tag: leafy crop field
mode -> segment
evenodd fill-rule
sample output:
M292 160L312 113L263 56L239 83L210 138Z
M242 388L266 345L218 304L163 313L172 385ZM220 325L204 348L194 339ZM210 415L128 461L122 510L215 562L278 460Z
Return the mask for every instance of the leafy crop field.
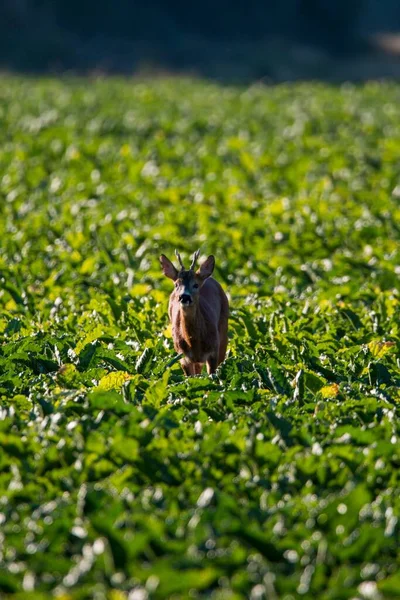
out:
M144 600L161 598L371 600L400 598L400 441L400 292L400 87L392 84L337 88L314 84L239 89L177 79L157 82L19 79L3 77L0 89L0 416L0 596L5 598L81 600ZM229 294L231 303L229 354L215 377L185 378L173 349L166 305L173 284L162 275L157 256L179 250L186 259L197 248L216 255L216 276Z

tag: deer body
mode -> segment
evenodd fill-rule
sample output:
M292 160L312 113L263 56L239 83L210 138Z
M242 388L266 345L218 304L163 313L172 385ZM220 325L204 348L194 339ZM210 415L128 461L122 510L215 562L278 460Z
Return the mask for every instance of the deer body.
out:
M175 289L170 296L169 305L169 315L172 326L172 332L175 350L184 355L181 364L185 374L190 375L200 374L203 364L206 364L208 373L214 373L217 367L225 358L227 343L227 332L229 309L228 300L220 284L210 276L214 267L214 257L209 257L196 273L192 267L188 271L183 268L179 272L166 257L162 256L160 260L165 274L175 281Z

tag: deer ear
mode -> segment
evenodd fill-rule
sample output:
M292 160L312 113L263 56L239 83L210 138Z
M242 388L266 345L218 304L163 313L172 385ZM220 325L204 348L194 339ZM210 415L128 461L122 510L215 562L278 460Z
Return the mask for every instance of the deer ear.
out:
M197 273L200 277L204 280L211 276L213 272L215 264L215 259L213 255L210 255L201 265Z
M177 270L173 264L166 256L162 254L159 259L161 264L164 275L174 281L176 280L178 275L178 271Z

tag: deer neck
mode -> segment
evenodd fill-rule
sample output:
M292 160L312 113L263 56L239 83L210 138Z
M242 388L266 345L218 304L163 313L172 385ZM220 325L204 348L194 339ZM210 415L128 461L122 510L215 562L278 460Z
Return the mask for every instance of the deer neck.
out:
M199 303L195 303L191 308L180 309L181 322L182 334L189 346L192 346L194 342L200 338L199 334L201 334L203 330L204 326L204 319L200 309Z

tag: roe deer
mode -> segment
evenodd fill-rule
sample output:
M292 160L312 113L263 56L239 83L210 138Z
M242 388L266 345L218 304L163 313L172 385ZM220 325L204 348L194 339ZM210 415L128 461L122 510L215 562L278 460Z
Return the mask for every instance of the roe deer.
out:
M172 262L164 255L160 256L163 273L175 282L175 289L170 296L169 305L169 317L172 324L172 333L175 350L184 355L181 365L186 375L201 374L202 366L206 362L208 375L214 373L217 367L225 358L228 338L227 333L229 310L228 300L220 284L211 277L215 264L214 256L210 256L202 263L196 272L194 268L199 255L199 250L194 254L189 270L185 269L179 253L175 252L180 264L180 270L176 269Z

